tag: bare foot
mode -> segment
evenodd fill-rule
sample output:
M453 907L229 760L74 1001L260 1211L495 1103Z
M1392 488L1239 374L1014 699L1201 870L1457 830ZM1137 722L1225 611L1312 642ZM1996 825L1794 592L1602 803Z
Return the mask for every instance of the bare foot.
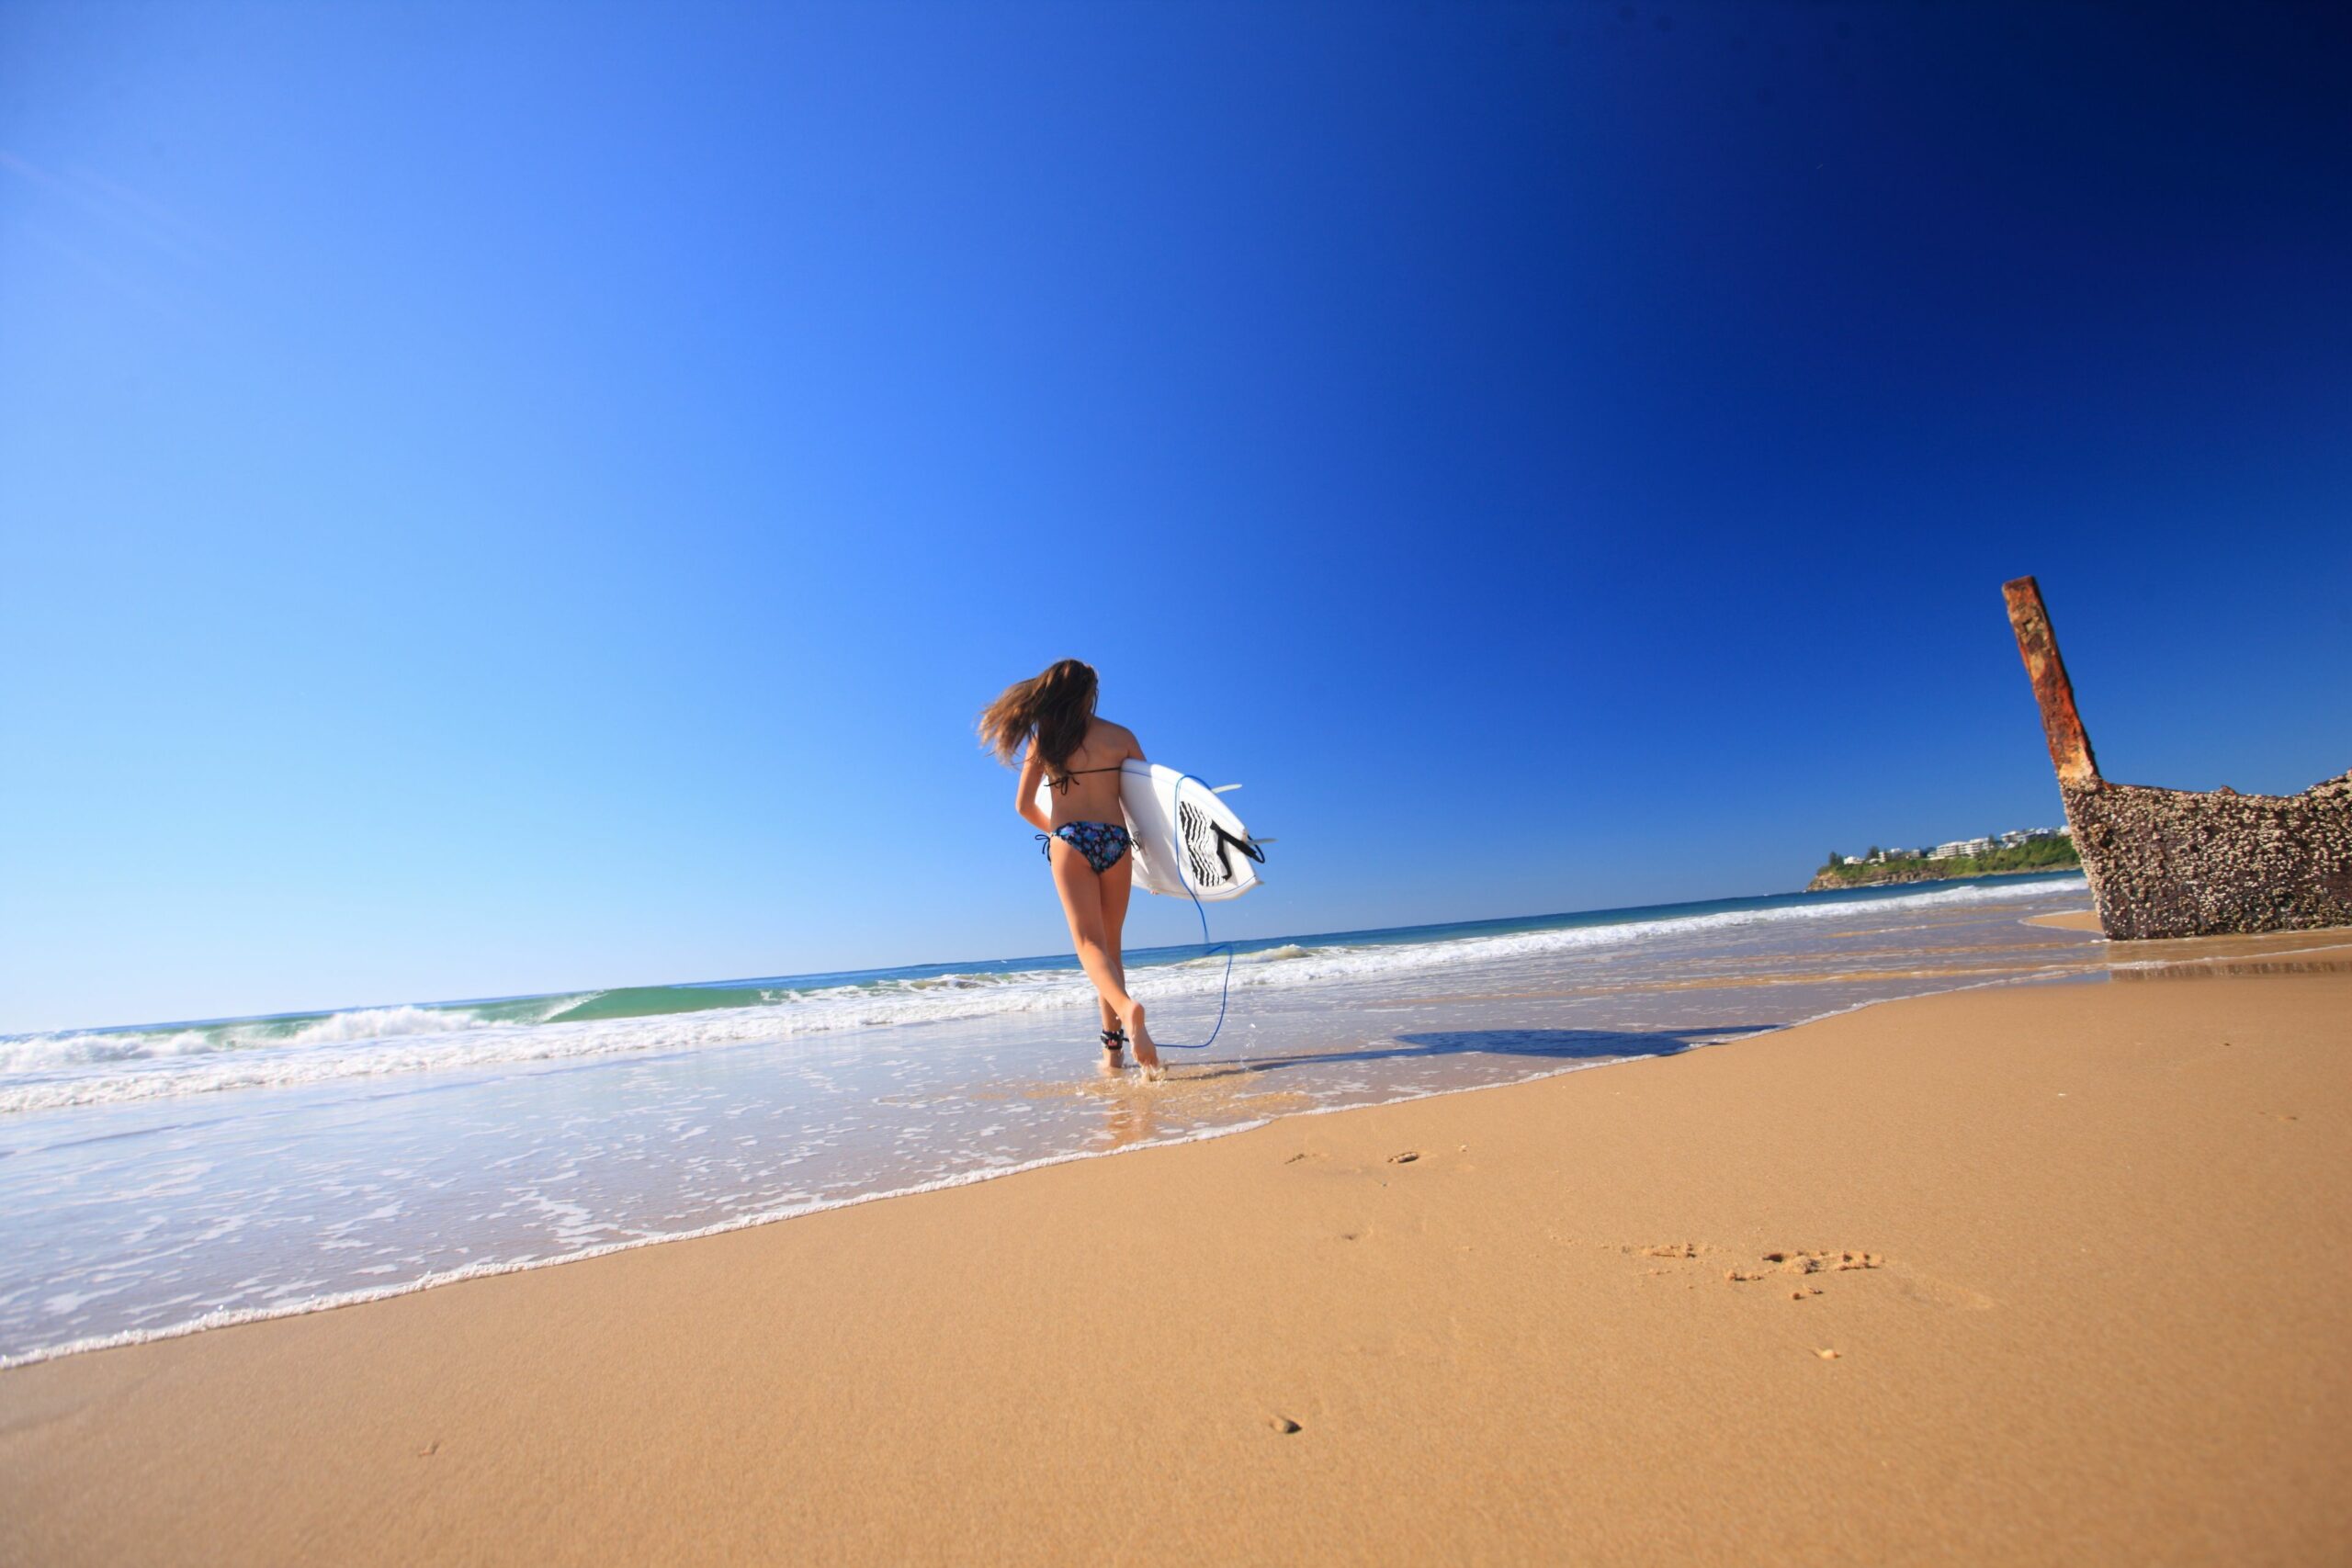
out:
M1164 1075L1158 1053L1147 1029L1145 1006L1139 1001L1134 1001L1123 1022L1135 1050L1137 1062L1142 1067L1147 1079L1157 1079Z

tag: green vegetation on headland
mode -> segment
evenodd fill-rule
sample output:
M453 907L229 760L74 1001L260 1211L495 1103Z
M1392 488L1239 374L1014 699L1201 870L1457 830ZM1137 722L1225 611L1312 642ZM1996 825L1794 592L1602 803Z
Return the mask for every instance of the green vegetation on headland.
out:
M1847 857L1835 852L1815 874L1806 891L1821 891L1864 886L2069 869L2081 864L2073 842L2064 837L2046 837L1976 853L1933 860L1919 857L1881 858L1882 852L1874 847L1857 863L1849 863Z

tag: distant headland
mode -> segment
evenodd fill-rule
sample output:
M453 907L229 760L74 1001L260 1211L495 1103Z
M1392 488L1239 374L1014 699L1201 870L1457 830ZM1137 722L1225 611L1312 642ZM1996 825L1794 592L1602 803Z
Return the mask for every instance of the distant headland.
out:
M2068 828L2046 828L1947 842L1929 849L1889 849L1872 846L1860 855L1848 855L1833 850L1804 891L1826 891L1864 886L2061 870L2081 864Z

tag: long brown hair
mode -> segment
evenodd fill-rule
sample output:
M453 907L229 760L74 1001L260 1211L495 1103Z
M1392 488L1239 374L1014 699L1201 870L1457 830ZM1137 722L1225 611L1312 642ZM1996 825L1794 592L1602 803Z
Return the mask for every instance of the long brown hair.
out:
M1060 660L1035 677L1013 683L982 711L978 723L981 744L1009 765L1025 741L1050 768L1060 769L1082 742L1095 710L1098 684L1095 670L1079 660Z

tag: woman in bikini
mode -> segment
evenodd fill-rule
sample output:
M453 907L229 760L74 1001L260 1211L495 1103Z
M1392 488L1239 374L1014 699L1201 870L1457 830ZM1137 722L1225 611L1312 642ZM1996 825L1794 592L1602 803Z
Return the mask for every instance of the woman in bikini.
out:
M1094 716L1098 678L1090 665L1065 659L1032 679L1014 683L983 711L978 725L983 745L1008 765L1021 756L1015 810L1040 831L1080 962L1097 989L1106 1066L1123 1066L1122 1048L1131 1042L1147 1076L1158 1077L1160 1062L1145 1023L1145 1008L1125 988L1120 938L1131 890L1133 865L1120 795L1120 767L1126 760L1143 760L1143 750L1129 729ZM1040 808L1035 798L1041 780L1049 787L1051 812Z

